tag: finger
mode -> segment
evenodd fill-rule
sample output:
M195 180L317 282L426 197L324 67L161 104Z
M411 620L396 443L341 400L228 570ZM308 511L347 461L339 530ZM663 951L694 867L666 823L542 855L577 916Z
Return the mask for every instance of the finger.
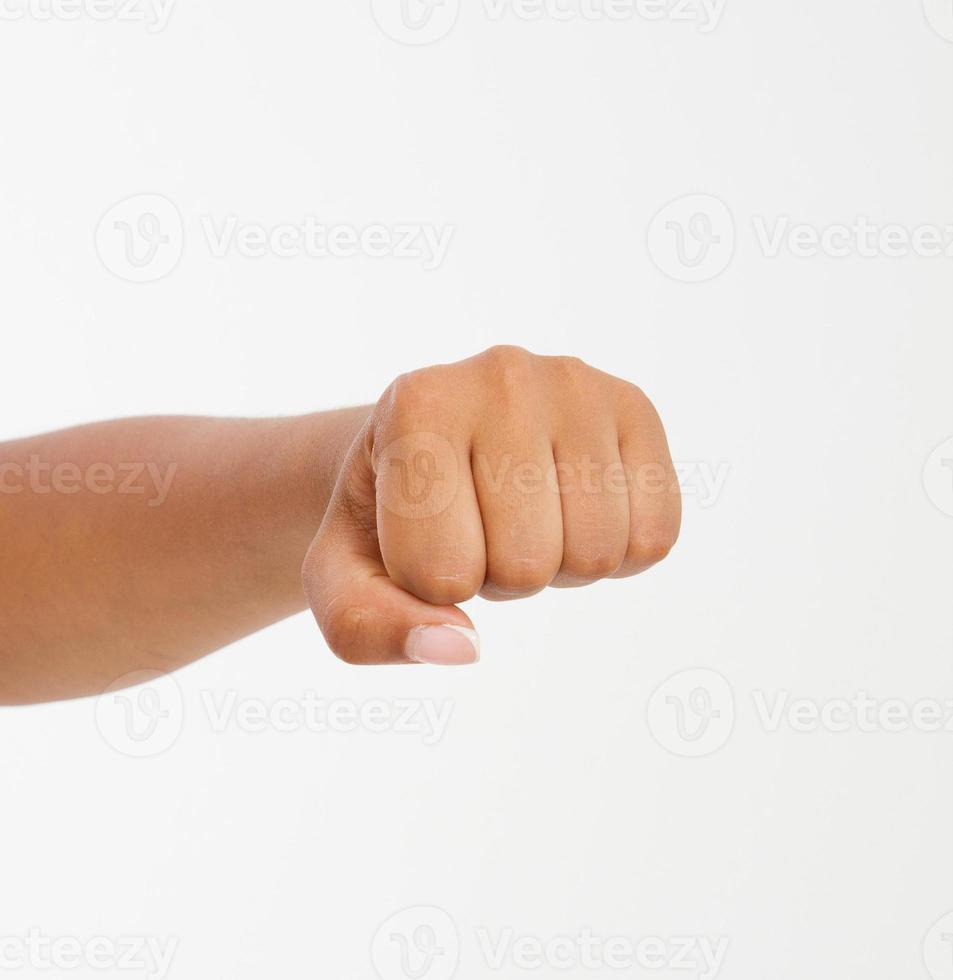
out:
M482 520L471 473L469 443L452 442L439 433L391 426L376 436L371 455L376 478L377 533L382 561L392 581L428 603L451 605L475 596L484 581L486 561Z
M383 564L376 538L376 514L373 473L363 447L354 450L345 466L322 525L307 554L302 571L305 592L320 629L333 652L349 664L423 663L450 664L472 663L479 658L478 640L469 618L454 605L432 605L403 590L390 579Z
M561 506L554 478L555 464L548 434L513 440L513 449L500 451L497 431L484 435L485 443L476 442L471 456L473 477L482 518L486 555L486 577L480 593L486 599L505 600L526 597L542 590L556 577L562 561L563 541Z
M629 529L629 507L628 494L616 433L600 420L600 425L580 429L553 447L559 478L563 531L563 560L553 585L559 587L573 587L587 584L614 574L625 558Z
M665 558L677 540L681 518L681 494L663 426L651 402L638 388L627 385L623 400L619 444L629 489L629 535L625 559L613 577L627 577L645 570Z

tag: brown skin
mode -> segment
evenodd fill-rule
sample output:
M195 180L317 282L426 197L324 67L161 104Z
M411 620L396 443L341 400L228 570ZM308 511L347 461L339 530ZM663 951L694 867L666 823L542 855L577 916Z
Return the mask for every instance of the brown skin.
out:
M679 533L680 497L664 434L653 407L639 389L572 359L536 356L503 346L462 362L420 370L395 381L375 406L280 420L149 418L99 423L0 445L0 536L5 560L0 565L0 704L21 704L98 694L128 673L145 669L172 670L310 605L331 649L350 663L465 662L474 659L467 640L455 648L413 645L422 625L473 625L456 604L478 593L492 599L521 598L550 585L562 587L636 574L666 555ZM89 477L97 467L147 463L167 478L164 495L141 474L138 494ZM31 460L75 464L55 491L39 491L25 476Z
M306 607L300 583L300 562L323 516L341 461L370 410L362 408L282 420L190 418L141 418L98 423L0 445L0 463L9 466L0 484L0 530L4 559L0 566L0 704L20 704L97 694L128 672L143 669L173 670ZM105 461L118 473L111 492L37 492L8 465L27 466L32 455L50 464L74 463L86 474ZM128 492L118 492L134 464L150 461L165 475L175 466L167 497L154 507L158 494L145 473ZM42 482L52 485L52 472Z

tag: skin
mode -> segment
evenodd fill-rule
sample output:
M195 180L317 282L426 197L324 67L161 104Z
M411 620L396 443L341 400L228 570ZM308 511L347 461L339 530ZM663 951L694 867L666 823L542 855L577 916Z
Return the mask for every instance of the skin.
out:
M330 648L347 663L472 663L479 655L473 623L456 605L478 594L492 600L525 598L548 586L571 587L641 572L668 554L679 533L680 495L661 422L641 389L570 358L540 357L514 347L498 347L456 364L426 368L398 378L374 406L282 419L143 418L93 424L0 445L0 532L6 560L0 564L0 704L22 704L99 694L134 671L175 669L310 605Z

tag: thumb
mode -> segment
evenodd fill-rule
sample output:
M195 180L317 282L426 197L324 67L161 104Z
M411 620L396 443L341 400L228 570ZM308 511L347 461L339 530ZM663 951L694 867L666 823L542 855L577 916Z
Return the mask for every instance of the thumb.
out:
M302 567L303 587L313 613L330 649L345 662L353 664L424 663L451 665L474 663L479 657L479 642L471 621L464 612L454 605L433 605L395 585L385 569L378 542L374 475L363 433L356 441L344 465L322 523L308 551Z

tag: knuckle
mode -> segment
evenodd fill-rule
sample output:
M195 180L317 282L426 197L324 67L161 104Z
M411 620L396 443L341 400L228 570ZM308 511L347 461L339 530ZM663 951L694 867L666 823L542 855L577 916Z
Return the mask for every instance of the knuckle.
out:
M437 569L414 570L409 574L402 575L398 581L401 586L423 600L434 605L453 605L467 600L476 595L482 585L483 575L476 567L453 567Z
M585 373L591 370L587 364L577 356L569 355L561 355L551 358L552 364L562 373L570 377L575 377Z
M677 528L650 526L638 529L633 533L629 549L630 556L637 564L646 566L658 563L668 556L677 541L678 535Z
M484 352L481 358L496 383L506 388L523 384L534 374L534 363L537 359L533 354L521 347L508 345L499 345L490 348Z
M499 592L516 595L539 592L551 583L558 571L558 564L545 559L528 558L524 559L508 559L495 563L487 578L489 583Z
M414 424L429 417L441 401L439 387L438 368L425 368L398 376L388 387L378 404L379 411L382 416L382 421L395 423L399 425Z
M579 399L593 406L597 404L611 411L611 399L607 397L611 390L611 382L608 375L592 367L576 356L558 356L549 359L551 364L549 374L550 384L556 385L560 391L573 398Z
M596 552L585 552L575 551L566 555L561 571L574 578L593 581L611 576L620 566L624 556L618 555L614 551L607 550Z
M482 357L488 361L501 364L522 363L532 359L533 355L526 349L517 345L512 345L503 344L499 345L495 345L485 350Z
M641 387L624 380L620 380L619 396L623 408L632 413L642 413L649 410L654 412L654 406Z
M437 605L454 605L472 598L479 590L482 580L476 576L466 575L462 577L447 576L433 577L427 583L427 601Z

